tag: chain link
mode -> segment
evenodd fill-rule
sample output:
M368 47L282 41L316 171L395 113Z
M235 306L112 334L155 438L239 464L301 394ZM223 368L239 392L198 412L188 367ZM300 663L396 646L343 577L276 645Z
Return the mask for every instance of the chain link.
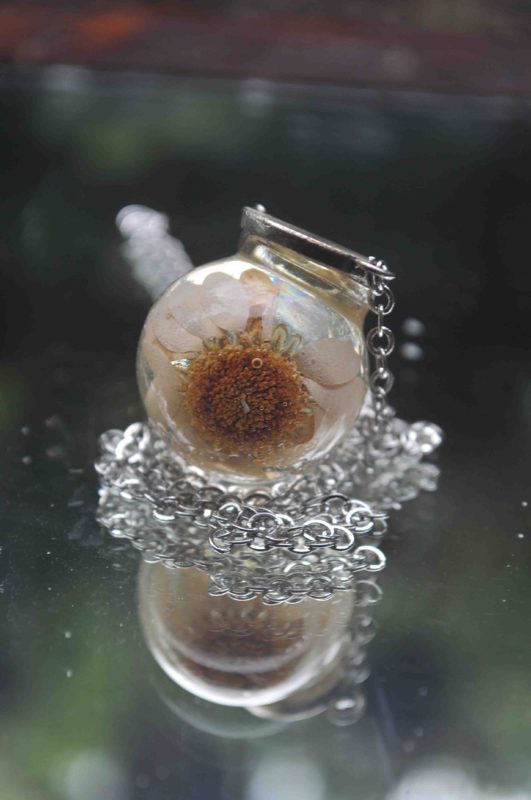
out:
M392 312L395 306L395 297L389 285L391 277L369 273L369 308L376 318L376 325L368 331L366 338L367 347L372 360L372 368L369 379L374 411L374 434L380 438L384 435L386 399L393 386L394 377L388 365L388 359L394 350L395 340L392 330L384 324L384 318ZM387 269L383 262L370 257L370 261L376 264L382 269Z

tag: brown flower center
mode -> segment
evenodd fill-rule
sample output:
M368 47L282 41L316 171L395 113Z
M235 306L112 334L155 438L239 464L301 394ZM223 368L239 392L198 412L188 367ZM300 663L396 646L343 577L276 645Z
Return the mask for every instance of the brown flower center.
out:
M309 394L293 361L273 351L265 345L246 347L228 344L218 349L204 352L191 363L187 371L186 404L196 423L210 434L217 443L227 446L245 447L251 452L290 441L290 435L307 420Z

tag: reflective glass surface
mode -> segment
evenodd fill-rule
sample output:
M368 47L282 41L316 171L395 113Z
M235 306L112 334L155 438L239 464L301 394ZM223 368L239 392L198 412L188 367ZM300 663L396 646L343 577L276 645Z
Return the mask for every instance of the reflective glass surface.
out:
M3 800L297 800L527 800L531 799L530 476L531 411L529 230L531 223L531 112L526 100L286 86L254 81L237 83L189 81L143 75L111 75L62 66L27 75L6 73L0 87L2 199L0 209L0 304L3 333L0 372L1 493L0 500L0 795ZM144 641L137 613L138 552L112 537L95 522L98 483L93 468L99 433L144 418L135 381L135 347L151 300L124 253L114 220L122 206L138 202L164 212L196 265L234 253L241 206L258 202L279 217L385 260L396 273L397 308L390 320L398 339L392 402L403 419L431 419L445 430L438 492L421 494L391 515L374 638L367 649L371 675L364 685L366 712L357 724L337 726L323 714L295 721L214 705L175 686L157 666Z

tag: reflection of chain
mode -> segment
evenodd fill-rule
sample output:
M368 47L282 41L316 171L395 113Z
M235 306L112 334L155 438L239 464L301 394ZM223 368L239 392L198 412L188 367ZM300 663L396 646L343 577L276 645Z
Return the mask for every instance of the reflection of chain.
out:
M355 723L362 717L366 706L366 697L361 687L371 674L367 661L367 646L375 635L375 625L369 608L379 601L383 592L375 581L359 580L356 586L355 603L346 647L342 654L342 666L340 679L326 699L326 715L334 725L343 726Z
M362 686L371 674L367 656L367 646L375 634L375 625L372 613L373 606L382 598L382 591L378 584L377 577L357 579L352 591L352 605L348 628L339 635L338 644L339 658L331 675L325 676L317 689L301 690L273 704L260 707L253 706L247 709L258 717L288 722L311 718L324 713L333 725L342 726L354 724L363 716L367 701Z

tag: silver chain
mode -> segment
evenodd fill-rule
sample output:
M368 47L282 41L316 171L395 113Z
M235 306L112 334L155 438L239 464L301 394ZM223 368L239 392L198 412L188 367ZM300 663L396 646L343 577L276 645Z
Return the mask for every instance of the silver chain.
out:
M267 602L294 602L306 596L324 600L343 590L352 588L355 576L361 572L375 573L385 567L385 556L377 545L386 530L386 513L372 510L368 503L353 499L338 491L323 493L324 486L330 483L331 475L326 469L311 479L306 477L288 487L280 481L267 491L252 491L240 497L220 485L209 485L203 477L186 472L165 444L149 426L137 422L124 431L109 431L100 438L102 453L95 466L101 478L99 520L116 537L125 537L150 557L176 567L195 566L208 572L214 593L245 599L259 595Z
M389 285L390 278L372 273L369 276L369 308L376 317L376 326L369 330L366 337L367 347L373 361L373 368L371 372L369 381L375 414L374 418L376 431L381 433L384 421L387 396L393 387L394 377L388 365L388 359L394 350L395 344L394 334L389 326L384 325L384 318L392 312L395 306L395 300L394 295ZM372 256L369 260L384 270L387 269L383 261L376 261Z
M147 558L162 562L170 567L198 567L210 576L210 592L245 599L261 596L266 603L295 602L306 597L324 600L338 592L354 588L361 577L377 573L386 563L379 545L386 529L385 511L415 497L419 491L436 489L439 469L421 459L437 448L441 437L439 429L430 423L407 424L386 411L386 439L381 448L371 441L375 413L367 407L350 436L327 462L321 463L315 471L291 485L280 482L263 491L237 496L225 487L207 484L203 477L186 471L150 426L136 422L124 431L110 430L100 438L101 455L95 465L100 478L99 522L115 537L128 539Z

